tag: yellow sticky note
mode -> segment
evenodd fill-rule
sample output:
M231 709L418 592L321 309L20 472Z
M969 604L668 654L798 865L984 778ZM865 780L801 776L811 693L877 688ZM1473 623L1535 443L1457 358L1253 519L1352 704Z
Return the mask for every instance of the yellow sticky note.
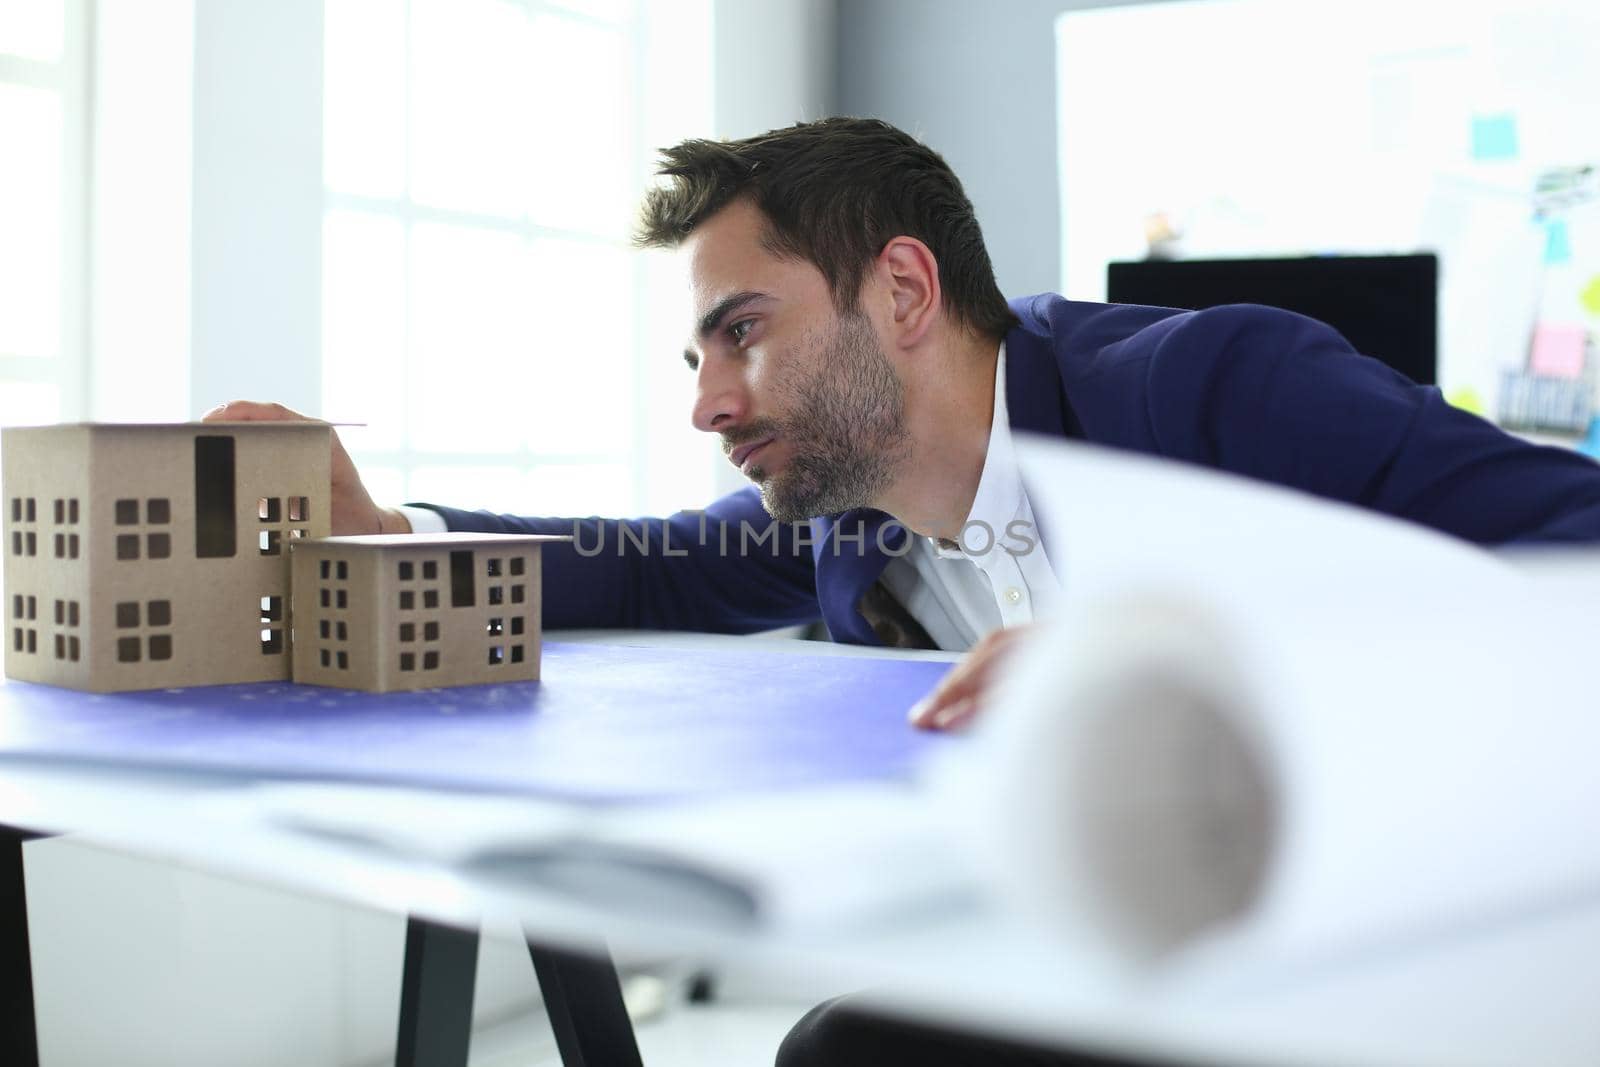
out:
M1483 400L1476 390L1470 387L1461 387L1451 391L1446 397L1447 402L1456 407L1470 413L1482 416L1485 412Z
M1580 294L1580 301L1585 310L1590 314L1600 317L1600 274L1590 279Z

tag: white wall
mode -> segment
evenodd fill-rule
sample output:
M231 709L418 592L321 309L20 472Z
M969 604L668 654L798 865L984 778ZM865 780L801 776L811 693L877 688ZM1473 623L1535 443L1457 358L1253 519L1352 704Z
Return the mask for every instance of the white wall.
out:
M999 3L975 3L968 0L849 0L838 9L838 108L845 114L882 118L921 138L946 158L963 182L980 221L1002 291L1012 296L1057 289L1060 280L1055 87L1054 21L1061 12L1133 2L1139 0L1005 0ZM1130 63L1127 78L1142 77L1135 61Z
M717 137L746 138L773 129L836 114L838 3L834 0L716 0L714 11L714 122ZM731 464L718 461L715 476L718 495L733 492L749 484Z
M717 0L714 6L715 120L716 135L723 138L745 137L797 122L822 118L834 113L838 11L836 0Z

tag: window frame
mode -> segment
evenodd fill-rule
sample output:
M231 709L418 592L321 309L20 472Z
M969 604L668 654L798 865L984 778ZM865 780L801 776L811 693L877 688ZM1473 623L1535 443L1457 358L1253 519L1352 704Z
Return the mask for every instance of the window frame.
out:
M646 431L651 379L649 362L663 356L647 346L647 285L645 265L637 255L633 258L630 326L624 363L632 378L621 404L608 410L607 419L634 427L627 448L617 452L590 452L578 447L552 452L531 448L525 440L513 448L442 451L415 446L413 432L413 384L410 373L415 338L412 323L413 235L418 225L439 225L512 236L527 243L542 240L589 243L624 252L632 247L627 235L549 226L529 218L436 207L412 199L410 150L405 151L400 195L389 197L347 192L330 187L324 175L322 217L324 224L333 212L346 212L397 223L402 227L404 261L401 266L401 349L395 363L403 369L398 393L402 412L399 444L394 447L351 447L358 468L398 472L407 499L415 499L411 478L420 468L469 469L502 468L522 479L543 465L620 464L627 472L628 511L637 511L648 494L652 441ZM628 168L640 178L633 192L642 195L645 185L642 178L657 146L649 143L647 84L647 0L626 0L626 15L620 20L606 19L544 0L501 0L521 10L525 17L544 16L618 32L631 70ZM414 128L410 95L415 78L411 50L412 0L402 0L405 23L404 129L408 144ZM319 387L325 406L330 352L322 351ZM333 417L345 417L345 412L327 412Z

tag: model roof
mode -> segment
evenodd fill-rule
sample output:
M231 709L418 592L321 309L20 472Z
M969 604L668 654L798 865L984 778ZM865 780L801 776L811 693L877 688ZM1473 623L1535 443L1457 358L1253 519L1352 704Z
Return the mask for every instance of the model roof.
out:
M21 425L7 428L37 430L106 429L125 430L149 429L154 430L233 430L265 428L325 430L338 425L350 425L314 421L294 420L250 420L207 422L190 421L178 422L98 422L90 421L61 423L45 425Z
M418 548L452 546L464 547L501 544L510 546L534 543L571 542L573 538L568 535L505 534L473 532L451 532L432 534L382 534L348 535L294 542L296 551L318 548Z

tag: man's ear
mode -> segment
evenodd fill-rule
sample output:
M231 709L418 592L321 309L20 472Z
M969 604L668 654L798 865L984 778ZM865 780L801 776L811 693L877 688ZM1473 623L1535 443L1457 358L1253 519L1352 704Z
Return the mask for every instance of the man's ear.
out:
M909 347L921 341L935 323L942 303L942 298L937 261L929 248L920 240L907 236L897 236L886 244L875 261L875 270L892 302L892 328L894 340L902 347Z

